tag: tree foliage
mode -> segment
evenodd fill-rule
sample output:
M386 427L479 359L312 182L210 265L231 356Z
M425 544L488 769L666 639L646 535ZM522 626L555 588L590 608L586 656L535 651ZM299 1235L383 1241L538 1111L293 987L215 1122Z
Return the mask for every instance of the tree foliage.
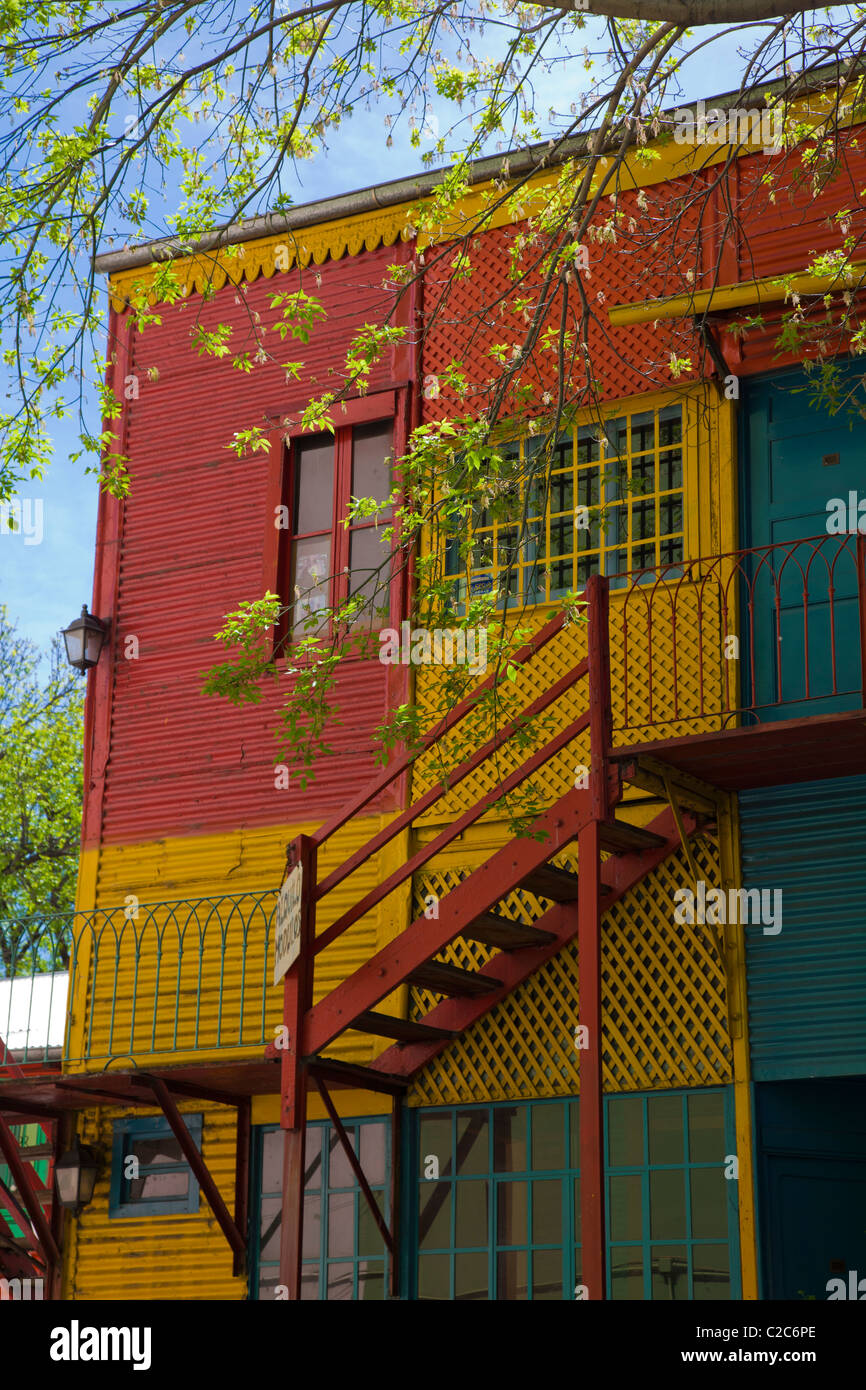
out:
M51 926L50 917L73 910L80 841L82 795L83 683L67 666L55 641L47 674L40 672L40 653L33 643L19 637L4 608L0 608L0 967L6 976L68 963L68 943Z
M505 621L492 595L455 605L454 567L442 566L449 540L464 569L472 552L472 521L479 510L509 518L522 538L527 532L526 498L548 496L553 439L579 412L600 415L605 386L596 348L605 330L604 299L578 261L581 246L620 241L638 265L656 257L660 234L688 292L699 260L700 222L682 215L708 203L736 154L702 172L677 205L641 204L645 226L623 211L620 176L627 158L649 166L672 133L671 114L690 64L738 40L739 106L768 103L783 123L783 144L816 197L838 166L838 132L862 111L866 11L859 4L809 12L788 0L591 0L587 8L479 0L333 0L293 8L291 0L147 0L121 5L0 0L1 83L12 122L0 139L0 217L6 261L0 296L4 359L14 385L2 427L0 498L47 465L52 419L78 413L82 453L98 463L103 484L122 497L131 481L112 426L122 407L103 380L103 319L92 258L131 242L169 236L174 252L203 247L242 274L233 228L259 215L291 212L306 162L338 146L358 119L380 121L382 147L404 139L423 167L441 170L432 193L413 210L413 233L433 238L430 249L391 269L392 306L426 275L456 284L473 274L473 242L504 206L522 230L513 242L512 278L479 311L479 319L509 315L517 327L491 348L489 377L473 382L458 358L440 384L450 401L447 417L416 429L395 469L396 488L385 532L393 543L377 584L309 628L287 652L294 680L281 731L287 751L308 771L327 749L328 704L337 663L382 607L387 575L415 555L413 620L486 626L494 665L505 674L523 629ZM193 326L189 352L228 358L244 374L277 360L291 380L301 375L305 345L321 328L323 311L310 279L273 298L267 323L251 314L244 341L226 324ZM832 354L841 341L860 352L865 341L855 302L858 233L842 216L839 249L814 265L848 287L816 323L792 289L780 337L783 347L818 360L818 390L834 397ZM234 656L208 676L207 690L237 701L252 700L277 669L268 637L281 603L270 595L229 615L221 637ZM374 362L404 334L393 311L384 323L360 325L342 369L342 386L309 402L301 421L310 431L331 428L340 397L365 391ZM130 310L141 333L182 293L171 259L158 258L133 294ZM473 159L502 151L502 162L469 226L449 245L435 240L473 183ZM644 389L667 387L701 367L676 350L667 361L644 364ZM380 730L384 749L422 728L421 710L406 705ZM261 421L249 420L226 442L245 458L268 446ZM795 102L819 82L833 94L822 118L804 123ZM502 726L508 683L479 707L478 719ZM530 422L538 447L515 456L508 445ZM541 200L532 198L532 179L541 166L557 171ZM769 203L785 193L769 166L758 195ZM541 388L536 366L542 357L558 363L554 382ZM463 671L442 684L443 710L458 697ZM353 515L370 515L377 503L355 498ZM568 594L565 606L580 621L579 595Z

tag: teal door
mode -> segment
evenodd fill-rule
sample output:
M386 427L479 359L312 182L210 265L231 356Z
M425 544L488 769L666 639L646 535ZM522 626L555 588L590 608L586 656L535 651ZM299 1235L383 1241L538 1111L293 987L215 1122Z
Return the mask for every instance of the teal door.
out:
M866 1279L866 1078L818 1079L755 1084L755 1124L758 1182L758 1224L762 1272L762 1298L776 1300L827 1300L838 1288L828 1290L829 1281L842 1279L847 1297L849 1288Z
M866 500L866 421L856 420L843 408L835 416L811 406L804 374L798 371L749 384L743 404L741 439L741 491L744 546L755 552L749 557L741 593L743 707L755 709L760 719L790 719L854 709L861 705L861 685L856 534L828 532L829 504L836 498L848 502L850 492Z
M842 1279L848 1293L850 1272L856 1272L856 1282L866 1278L866 1166L862 1161L778 1155L767 1157L767 1179L773 1194L770 1238L773 1255L768 1296L772 1299L794 1300L805 1299L828 1300L828 1281Z

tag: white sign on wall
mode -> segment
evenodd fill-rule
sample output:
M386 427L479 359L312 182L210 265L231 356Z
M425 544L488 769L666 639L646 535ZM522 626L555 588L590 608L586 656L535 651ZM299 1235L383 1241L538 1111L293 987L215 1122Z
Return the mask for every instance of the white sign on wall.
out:
M274 959L274 985L278 983L299 956L301 941L302 887L302 865L298 864L286 878L281 888L277 905Z

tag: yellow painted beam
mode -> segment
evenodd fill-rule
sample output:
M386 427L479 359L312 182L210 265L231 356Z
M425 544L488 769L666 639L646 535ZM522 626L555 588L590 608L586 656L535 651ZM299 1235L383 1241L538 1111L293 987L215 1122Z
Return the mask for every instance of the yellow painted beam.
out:
M866 275L866 262L857 262L846 272L820 276L805 272L792 275L760 278L702 291L665 297L654 300L610 306L608 313L611 325L616 327L698 315L710 310L717 312L735 308L784 301L790 294L815 295L859 288Z
M726 928L728 995L728 1006L733 1058L736 1146L738 1165L738 1199L742 1297L746 1300L758 1300L758 1277L751 1085L749 1056L744 931L742 924ZM724 888L739 887L741 883L738 806L736 795L730 793L726 812L719 817L719 835Z

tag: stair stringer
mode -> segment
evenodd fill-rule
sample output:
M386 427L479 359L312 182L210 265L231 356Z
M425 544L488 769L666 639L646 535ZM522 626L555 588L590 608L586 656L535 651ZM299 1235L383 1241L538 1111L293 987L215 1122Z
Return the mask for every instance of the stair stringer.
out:
M557 939L543 946L496 953L477 973L502 980L502 987L476 999L445 999L423 1016L424 1024L460 1033L473 1026L573 940L577 934L578 918L576 904L556 904L532 923L534 927L553 933ZM604 900L605 911L682 846L672 810L667 808L647 827L664 838L664 845L653 850L610 856L602 866L601 881L610 890ZM367 1066L369 1071L410 1079L450 1044L446 1039L390 1046ZM690 836L698 827L698 817L686 811L683 815L684 828Z

